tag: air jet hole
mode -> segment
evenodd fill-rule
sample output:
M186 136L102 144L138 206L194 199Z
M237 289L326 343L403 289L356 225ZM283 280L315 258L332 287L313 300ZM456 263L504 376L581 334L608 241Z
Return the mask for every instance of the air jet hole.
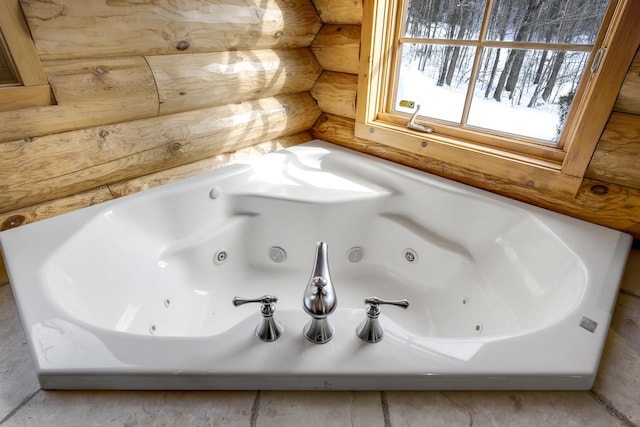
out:
M408 248L404 250L404 256L406 260L407 261L413 263L413 262L417 262L418 258L417 252L414 250L410 248Z
M228 254L226 250L218 250L214 255L213 260L214 264L219 265L223 264L228 258Z

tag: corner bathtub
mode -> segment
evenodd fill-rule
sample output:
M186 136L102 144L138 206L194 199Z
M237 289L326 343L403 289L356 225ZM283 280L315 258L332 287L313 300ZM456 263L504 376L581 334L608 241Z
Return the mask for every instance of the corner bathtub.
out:
M165 186L1 233L0 239L15 297L42 387L54 389L590 389L596 373L631 239L628 235L537 208L320 141L312 142L265 156L252 163L233 165ZM338 304L330 319L336 333L327 344L313 344L301 332L309 317L302 308L303 293L309 281L317 241L325 241ZM381 305L384 339L374 344L361 341L354 332L365 314L364 298L409 299L409 309ZM233 306L233 297L255 298L267 294L278 296L275 317L284 327L284 334L274 342L260 341L253 331L261 319L259 305Z

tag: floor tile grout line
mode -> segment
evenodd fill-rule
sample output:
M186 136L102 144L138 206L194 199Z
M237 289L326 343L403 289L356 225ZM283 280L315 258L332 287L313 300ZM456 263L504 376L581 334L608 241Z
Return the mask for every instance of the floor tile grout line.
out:
M474 423L473 415L469 409L463 405L455 401L449 396L447 395L445 391L440 391L439 393L447 400L453 405L461 410L468 416L469 420L468 427L472 427Z
M252 405L251 410L250 423L250 427L256 427L257 423L257 419L259 415L261 392L259 389L256 393L256 396Z
M635 423L630 420L626 415L616 408L614 406L611 401L610 401L602 395L597 392L593 390L589 390L594 397L601 405L604 409L608 411L611 415L617 418L622 421L625 426L630 427L639 427Z
M2 425L14 415L28 403L37 394L43 390L39 388L39 389L27 397L4 417L0 421L0 425Z
M385 391L380 391L380 401L382 409L384 422L384 427L392 427L391 423L389 410L389 406L387 398Z

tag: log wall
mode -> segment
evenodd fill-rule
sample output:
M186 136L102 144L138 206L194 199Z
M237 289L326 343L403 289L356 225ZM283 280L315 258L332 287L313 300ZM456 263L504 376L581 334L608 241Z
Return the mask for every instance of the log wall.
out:
M324 113L314 126L312 131L315 137L472 185L569 215L613 228L620 229L640 238L640 49L630 67L607 126L596 149L579 192L575 198L554 194L523 186L519 186L497 177L471 171L454 164L446 164L354 137L354 100L357 96L358 69L349 64L357 64L359 60L359 36L361 29L361 3L350 0L314 0L324 24L310 47L324 70L311 92Z
M180 165L307 130L321 113L309 92L323 70L309 48L322 23L311 1L282 2L275 0L191 0L155 3L122 0L105 2L80 0L21 0L21 6L57 105L0 112L0 214Z

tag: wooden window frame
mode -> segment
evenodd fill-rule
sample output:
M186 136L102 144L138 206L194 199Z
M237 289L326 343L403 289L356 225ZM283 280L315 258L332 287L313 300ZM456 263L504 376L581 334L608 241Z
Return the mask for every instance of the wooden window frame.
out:
M0 87L0 111L13 110L40 106L53 105L54 101L51 89L43 70L41 63L21 9L18 0L0 0L0 31L7 47L17 74L16 78L20 81L21 85Z
M357 137L406 151L447 165L494 176L521 185L551 192L574 196L578 191L590 160L607 122L621 86L640 42L640 34L637 30L637 18L640 14L640 0L612 0L612 6L608 9L583 78L577 91L576 98L567 118L562 145L557 147L521 141L522 150L513 151L513 138L503 143L500 136L478 131L475 141L485 140L485 145L465 138L464 133L450 128L434 126L435 133L424 133L407 129L405 116L387 113L391 77L393 73L395 48L394 33L401 24L397 11L401 0L373 0L365 3L362 30L362 43L355 131ZM595 72L590 71L593 58L599 49L603 52L599 66Z

